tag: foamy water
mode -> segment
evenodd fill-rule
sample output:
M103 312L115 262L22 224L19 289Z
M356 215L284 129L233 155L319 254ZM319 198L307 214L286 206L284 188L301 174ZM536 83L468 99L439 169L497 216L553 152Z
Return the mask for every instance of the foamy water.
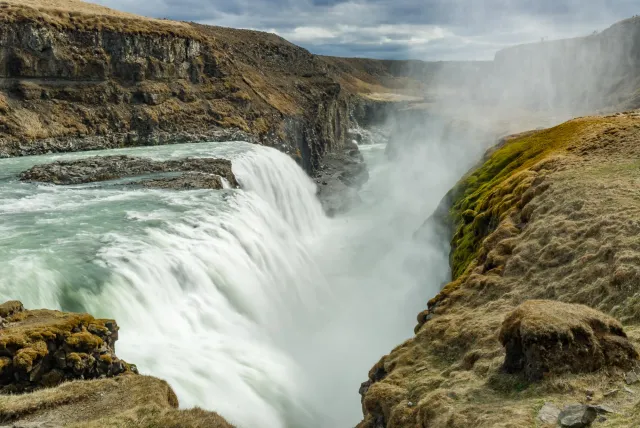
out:
M108 152L1 160L0 165L0 300L19 299L29 308L43 307L89 312L96 316L115 318L121 327L117 355L136 364L142 372L166 379L174 388L183 407L199 406L216 411L240 427L334 427L355 425L361 416L358 388L372 365L385 353L410 335L417 314L448 276L446 244L413 240L414 234L465 167L451 168L440 161L451 153L427 144L400 166L386 162L383 144L362 148L370 166L372 178L362 191L363 205L336 220L326 218L315 195L317 187L289 157L273 149L235 142L128 149L120 152L162 159L190 156L209 156L230 158L242 189L179 191L132 188L115 183L62 187L19 183L15 176L33 164Z

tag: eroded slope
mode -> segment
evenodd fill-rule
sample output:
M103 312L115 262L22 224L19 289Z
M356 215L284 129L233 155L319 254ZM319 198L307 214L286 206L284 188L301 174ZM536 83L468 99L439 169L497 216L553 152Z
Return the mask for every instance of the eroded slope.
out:
M487 155L482 165L461 180L449 196L452 202L451 223L454 232L452 258L454 281L429 303L429 310L419 315L416 336L395 349L371 370L370 379L362 388L365 418L360 427L470 427L516 427L544 425L536 416L546 401L561 407L576 402L605 404L615 410L600 426L631 426L638 424L637 415L640 408L637 386L625 384L626 365L635 360L634 350L623 343L627 334L631 347L640 345L639 305L640 253L640 197L637 188L640 177L640 117L634 113L576 119L549 130L537 131L509 138ZM572 341L580 331L593 331L596 337L613 333L611 340L621 344L622 354L629 352L622 364L614 362L592 365L598 349L584 341L577 349L593 349L575 361L567 361L566 370L543 369L542 380L534 381L524 372L508 370L500 334L505 318L525 301L538 299L585 305L604 313L594 327L563 327L553 320L563 319L564 308L539 327L539 332L568 331ZM576 307L577 319L591 319L587 308ZM617 328L604 314L617 318L623 324ZM611 330L600 330L609 322ZM572 349L569 342L562 349Z

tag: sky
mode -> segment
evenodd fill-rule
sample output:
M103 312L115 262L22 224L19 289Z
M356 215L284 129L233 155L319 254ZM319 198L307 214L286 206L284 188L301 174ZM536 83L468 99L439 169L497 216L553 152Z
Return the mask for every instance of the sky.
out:
M273 32L317 54L388 59L455 60L490 60L499 49L516 44L587 35L605 29L616 22L640 13L640 0L303 0L88 0L113 8L152 17L198 22L208 24Z

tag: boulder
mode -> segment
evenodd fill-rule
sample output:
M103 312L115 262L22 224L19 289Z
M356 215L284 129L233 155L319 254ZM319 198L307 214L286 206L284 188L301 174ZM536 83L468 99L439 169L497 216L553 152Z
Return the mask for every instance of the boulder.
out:
M26 392L42 387L51 387L66 381L76 379L90 379L116 376L126 373L137 373L136 367L121 360L115 355L114 349L119 329L115 321L96 319L87 314L66 313L48 310L24 310L22 304L14 301L0 305L0 311L3 321L0 325L0 393Z
M555 425L557 423L561 410L553 404L549 403L545 403L543 407L540 410L538 414L538 418L542 423L547 424L551 424Z
M638 359L638 353L628 339L620 323L609 316L583 305L568 304L554 301L532 300L524 303L508 315L503 323L499 338L506 350L506 355L503 368L509 373L523 373L526 378L533 381L542 379L545 373L570 373L593 372L607 366L614 366L626 369L632 368Z
M566 406L559 415L558 420L562 428L582 428L590 426L596 418L598 413L594 407L585 405L577 404Z

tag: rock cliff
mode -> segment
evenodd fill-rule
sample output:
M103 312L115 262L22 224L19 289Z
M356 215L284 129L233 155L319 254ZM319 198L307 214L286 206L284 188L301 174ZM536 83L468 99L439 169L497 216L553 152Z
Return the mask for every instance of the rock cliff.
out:
M325 154L342 148L352 119L352 112L376 101L357 95L372 90L365 86L353 91L341 84L342 72L328 62L272 34L144 18L73 0L61 0L51 3L32 0L25 2L10 0L0 6L0 68L0 157L43 153L208 140L245 140L273 146L290 154L310 173L314 172ZM377 85L384 92L390 88Z

